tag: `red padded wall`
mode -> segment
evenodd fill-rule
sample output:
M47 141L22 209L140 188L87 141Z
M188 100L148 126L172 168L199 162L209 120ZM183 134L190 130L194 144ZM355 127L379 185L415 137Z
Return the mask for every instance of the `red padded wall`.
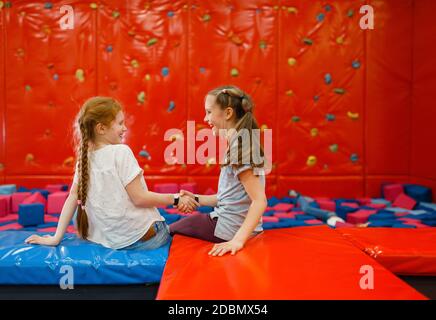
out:
M435 5L432 1L394 0L374 0L369 2L375 10L375 29L363 31L359 27L361 0L327 1L278 0L220 1L110 1L70 1L75 13L75 30L60 30L59 23L61 2L6 1L1 8L0 78L0 130L4 133L0 150L0 163L5 165L0 175L7 182L36 187L56 180L69 181L74 161L71 141L74 116L85 99L96 94L115 96L125 107L129 131L125 142L131 146L146 174L150 187L159 182L198 181L200 193L210 187L215 189L220 166L212 163L187 165L169 165L164 162L164 150L170 144L162 138L168 128L180 129L182 133L177 139L187 138L187 120L195 121L196 133L204 127L204 94L217 85L232 83L240 86L253 96L256 106L255 113L263 129L273 129L273 171L268 177L267 194L284 196L290 187L315 196L378 196L383 181L411 182L418 178L433 187L436 179L434 137L431 127L435 117L431 94L435 79L434 42L428 41L436 34L431 18ZM152 158L140 157L141 150L147 151ZM196 150L186 150L185 159Z

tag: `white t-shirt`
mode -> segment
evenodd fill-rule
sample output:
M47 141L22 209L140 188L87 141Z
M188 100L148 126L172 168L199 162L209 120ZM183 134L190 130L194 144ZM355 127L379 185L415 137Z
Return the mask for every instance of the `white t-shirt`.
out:
M89 223L88 240L113 249L119 249L130 245L141 239L155 221L165 221L156 208L148 208L136 207L132 202L125 188L134 178L141 174L141 183L144 190L149 190L142 175L143 171L140 167L132 151L127 145L126 144L109 145L89 153L88 161L90 165L88 190L87 199L85 204ZM75 171L73 183L78 183L78 170Z

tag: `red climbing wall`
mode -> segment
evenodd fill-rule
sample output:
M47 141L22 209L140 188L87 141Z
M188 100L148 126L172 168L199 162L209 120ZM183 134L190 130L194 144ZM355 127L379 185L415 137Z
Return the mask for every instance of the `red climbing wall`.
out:
M423 141L435 141L430 125L435 117L430 94L435 84L434 43L427 40L436 34L430 18L435 6L432 1L396 0L369 0L375 11L375 29L364 31L359 26L361 0L327 1L278 0L220 1L110 1L0 1L1 36L0 47L0 130L4 128L0 151L0 179L29 187L40 186L50 181L69 181L74 161L71 141L74 116L85 99L93 95L110 95L121 101L125 108L129 130L126 141L132 148L145 172L150 186L157 182L198 181L200 192L216 185L219 169L215 155L209 155L207 164L174 165L164 163L164 151L170 142L163 139L164 133L171 128L181 130L172 137L181 141L188 133L186 120L195 121L195 133L204 128L204 95L210 88L227 83L239 85L253 96L256 106L255 113L262 128L273 130L273 170L267 179L268 194L283 196L291 187L312 195L337 196L378 195L382 181L414 181L415 177L434 187L436 178L435 155ZM61 30L59 22L63 15L59 10L62 4L70 4L74 10L74 30ZM189 149L184 158L196 151Z

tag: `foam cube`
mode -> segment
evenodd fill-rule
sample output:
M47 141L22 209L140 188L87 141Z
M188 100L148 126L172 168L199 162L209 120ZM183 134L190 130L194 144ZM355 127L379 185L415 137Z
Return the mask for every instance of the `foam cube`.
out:
M336 221L335 228L351 227L354 227L354 225L349 223L343 223L338 221L337 223Z
M344 220L346 221L347 219L347 215L351 213L355 212L359 209L346 206L337 206L336 211L337 216L338 216Z
M279 222L279 218L278 217L268 216L263 216L262 219L263 222Z
M403 193L399 195L398 195L393 204L393 206L402 208L410 210L413 210L416 204L416 201L412 198Z
M382 203L370 203L372 204L368 204L365 206L373 209L377 209L378 210L386 208L386 204Z
M64 204L69 194L68 192L56 192L54 193L53 193L48 196L47 207L47 212L48 214L57 213L61 213Z
M344 202L340 205L349 207L354 208L359 208L359 205L357 203L351 202Z
M389 201L393 201L402 193L404 193L404 189L402 184L387 184L382 186L383 192L382 190L385 199Z
M276 217L280 219L291 219L289 218L295 219L296 214L293 212L287 212L289 213L281 212L276 212L275 214L274 212L274 217Z
M293 204L283 203L277 203L273 208L273 210L278 211L286 212L291 211L294 207L294 205Z
M34 188L29 191L33 194L34 193L39 193L46 199L48 198L49 192L47 190L43 189Z
M0 209L0 217L2 217L12 213L12 196L10 195L0 195L0 201L4 200L4 207L1 207L4 209Z
M178 193L179 191L179 185L176 183L159 183L154 185L154 191L158 193Z
M330 211L335 212L336 210L336 203L334 201L330 200L316 200L319 205L321 209Z
M346 221L349 223L353 224L366 223L368 220L369 216L370 216L376 213L376 210L366 210L362 209L352 213L348 214L347 217Z
M8 203L6 199L2 198L0 198L0 217L4 217L8 215L9 211L8 210Z
M19 204L21 204L25 199L31 195L31 192L17 192L12 194L12 211L13 213L17 213L19 209Z
M22 226L17 223L10 223L12 224L8 224L0 226L0 231L13 230L17 230L22 229Z
M180 186L180 190L184 190L189 191L195 194L197 193L197 183L193 182L188 182L190 183L181 183Z
M8 185L0 185L0 195L10 195L16 192L16 185L10 184Z
M36 192L34 193L25 199L23 200L21 204L27 204L36 203L40 203L44 205L44 209L46 213L47 207L47 201L45 197L38 192Z
M44 189L48 191L50 193L59 192L64 190L62 190L64 186L65 185L59 184L49 184L47 185L46 185Z
M29 204L20 204L19 206L18 219L18 223L24 227L31 226L35 226L40 224L44 224L44 205L39 203L33 203Z
M357 198L357 200L359 203L359 204L363 206L371 203L371 199L369 198Z
M409 184L405 184L404 187L405 194L414 199L415 201L420 202L432 202L432 191L430 188L420 185Z
M324 224L323 222L317 219L314 219L310 220L305 220L304 222L308 225L320 225Z

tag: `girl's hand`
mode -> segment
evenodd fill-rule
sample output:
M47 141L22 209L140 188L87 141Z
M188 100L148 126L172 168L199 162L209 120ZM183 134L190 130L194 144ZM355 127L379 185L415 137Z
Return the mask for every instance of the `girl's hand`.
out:
M214 256L222 256L230 251L231 255L235 255L237 251L241 250L243 248L244 244L240 241L235 240L231 240L231 241L215 244L212 249L208 254Z
M25 240L25 243L30 244L37 244L51 246L57 246L59 243L60 242L56 240L55 237L48 235L41 236L37 235L32 235Z
M195 210L199 205L199 204L195 199L193 194L187 191L183 190L180 193L180 198L178 208L181 212L187 213L188 212L189 213Z

